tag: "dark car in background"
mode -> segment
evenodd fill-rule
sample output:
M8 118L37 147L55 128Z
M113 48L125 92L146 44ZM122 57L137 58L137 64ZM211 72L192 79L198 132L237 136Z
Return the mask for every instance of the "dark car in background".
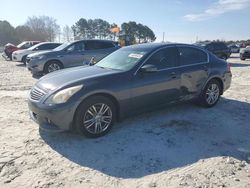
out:
M4 46L4 54L3 56L6 60L8 57L11 61L12 59L12 53L18 50L27 49L41 42L39 41L25 41L21 43L16 46L13 44L9 43Z
M65 68L79 66L90 63L94 59L95 62L97 62L106 56L120 48L116 42L107 40L82 40L77 42L67 43L63 44L57 48L49 52L44 52L38 53L28 56L27 62L27 66L30 71L34 74L38 74L45 73L45 74Z
M224 42L210 42L206 43L196 43L196 45L200 46L211 52L218 57L222 59L226 60L230 57L231 53L231 51Z
M239 46L235 44L230 44L232 45L228 45L229 49L230 49L231 53L239 53L240 51L240 46Z
M243 60L250 59L250 46L249 46L245 48L240 51L240 59Z
M230 87L232 74L231 73L229 64L225 61L218 58L206 50L202 48L192 45L180 44L151 43L124 47L114 52L103 59L93 66L85 66L58 71L47 75L43 77L35 84L31 90L28 101L31 118L38 123L41 129L54 130L64 130L75 129L87 136L96 137L104 135L111 129L112 125L116 120L147 109L154 109L169 103L194 99L198 99L199 102L206 107L212 107L217 103L223 93Z

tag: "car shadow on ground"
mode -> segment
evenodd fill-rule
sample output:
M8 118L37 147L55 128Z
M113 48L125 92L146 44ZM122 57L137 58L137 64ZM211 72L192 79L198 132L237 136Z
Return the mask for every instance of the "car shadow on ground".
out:
M18 67L22 67L26 68L26 65L23 63L19 63L15 65Z
M73 133L49 133L40 130L40 134L43 140L54 150L71 161L84 167L88 167L114 177L125 178L136 178L169 170L191 164L203 159L220 156L231 156L241 160L246 160L249 164L250 156L250 129L249 124L250 120L249 115L250 107L249 103L222 98L216 107L207 109L191 104L179 104L175 106L170 106L164 109L153 112L140 115L127 119L122 122L117 124L108 135L95 139L89 139Z

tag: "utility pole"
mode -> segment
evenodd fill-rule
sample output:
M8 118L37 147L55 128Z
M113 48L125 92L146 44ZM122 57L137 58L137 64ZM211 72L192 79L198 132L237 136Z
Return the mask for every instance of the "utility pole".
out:
M165 42L165 32L163 32L163 41L161 42Z
M198 42L198 35L196 35L196 42Z

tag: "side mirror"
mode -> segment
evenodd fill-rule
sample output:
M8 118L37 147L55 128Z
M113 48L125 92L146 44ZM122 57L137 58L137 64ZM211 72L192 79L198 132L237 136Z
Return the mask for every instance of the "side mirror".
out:
M140 68L141 72L146 73L153 73L158 71L156 66L151 64L147 64L149 65L144 65Z

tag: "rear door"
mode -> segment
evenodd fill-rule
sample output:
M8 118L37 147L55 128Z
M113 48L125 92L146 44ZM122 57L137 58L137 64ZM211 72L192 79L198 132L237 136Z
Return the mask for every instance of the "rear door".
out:
M179 68L178 68L181 75L180 76L180 86L181 90L180 94L182 100L188 100L198 95L200 91L201 91L204 84L208 78L210 67L209 61L209 57L207 53L201 49L195 47L187 46L178 46L179 62Z
M178 99L180 95L180 74L178 73L177 62L177 49L174 47L167 47L156 52L146 61L144 65L154 65L157 67L157 71L152 73L144 73L138 70L134 77L132 93L133 103L135 105L135 109L141 109L153 106L161 105Z
M84 60L86 63L90 61L93 57L96 63L97 62L117 49L118 49L112 42L106 41L86 41L85 43L86 49L85 53Z

